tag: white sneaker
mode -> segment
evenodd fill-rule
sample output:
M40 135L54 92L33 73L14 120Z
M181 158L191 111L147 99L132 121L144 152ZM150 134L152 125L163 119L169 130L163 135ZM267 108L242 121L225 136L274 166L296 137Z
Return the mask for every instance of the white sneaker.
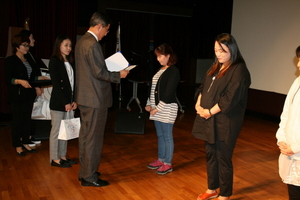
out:
M32 143L39 144L41 143L41 141L36 139L33 137L31 137L30 140Z
M31 141L28 145L31 147L32 147L36 146L36 144L32 142Z

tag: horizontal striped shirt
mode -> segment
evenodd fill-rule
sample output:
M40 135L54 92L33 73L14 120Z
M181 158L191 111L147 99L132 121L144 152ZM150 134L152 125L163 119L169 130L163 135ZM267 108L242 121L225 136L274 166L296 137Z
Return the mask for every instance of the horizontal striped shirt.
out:
M23 63L25 66L27 70L28 79L29 78L30 78L32 70L32 69L29 63L26 61L27 62L23 62Z
M174 123L176 119L178 110L178 106L177 103L171 103L169 104L159 100L159 101L158 105L155 105L155 96L154 94L157 83L160 77L163 73L165 70L160 69L154 76L153 75L150 97L147 102L147 105L151 105L152 110L153 109L155 108L159 111L153 116L150 115L150 120L161 121L159 122L168 123L174 124Z

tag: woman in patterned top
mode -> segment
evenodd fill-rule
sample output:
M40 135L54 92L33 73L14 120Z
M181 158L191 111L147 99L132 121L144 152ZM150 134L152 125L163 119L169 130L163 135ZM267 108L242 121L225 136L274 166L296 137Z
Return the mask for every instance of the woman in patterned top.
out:
M168 173L173 170L172 165L172 161L174 148L173 135L173 127L175 120L177 116L178 107L177 103L176 92L177 86L180 80L180 76L178 68L175 65L177 58L171 47L167 44L163 44L156 48L154 52L157 57L158 62L163 66L160 69L153 77L149 96L145 110L150 112L150 120L154 120L155 125L158 139L158 159L148 164L148 168L152 169L156 169L157 174L163 175Z

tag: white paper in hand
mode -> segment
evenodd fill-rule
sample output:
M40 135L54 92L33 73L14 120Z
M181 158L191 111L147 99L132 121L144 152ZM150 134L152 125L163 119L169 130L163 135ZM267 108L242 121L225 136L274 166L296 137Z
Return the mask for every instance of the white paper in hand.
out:
M108 70L112 72L117 72L126 69L126 70L130 70L134 68L137 65L130 65L129 67L129 63L126 59L122 54L121 52L116 52L116 53L109 57L105 60Z

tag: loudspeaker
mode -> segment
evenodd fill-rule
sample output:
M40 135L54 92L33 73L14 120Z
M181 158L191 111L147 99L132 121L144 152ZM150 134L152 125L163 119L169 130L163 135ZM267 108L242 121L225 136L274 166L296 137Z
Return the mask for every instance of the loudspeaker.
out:
M117 117L115 125L115 133L119 133L136 134L144 134L145 124L145 113L137 113L123 112L119 112L117 115Z

